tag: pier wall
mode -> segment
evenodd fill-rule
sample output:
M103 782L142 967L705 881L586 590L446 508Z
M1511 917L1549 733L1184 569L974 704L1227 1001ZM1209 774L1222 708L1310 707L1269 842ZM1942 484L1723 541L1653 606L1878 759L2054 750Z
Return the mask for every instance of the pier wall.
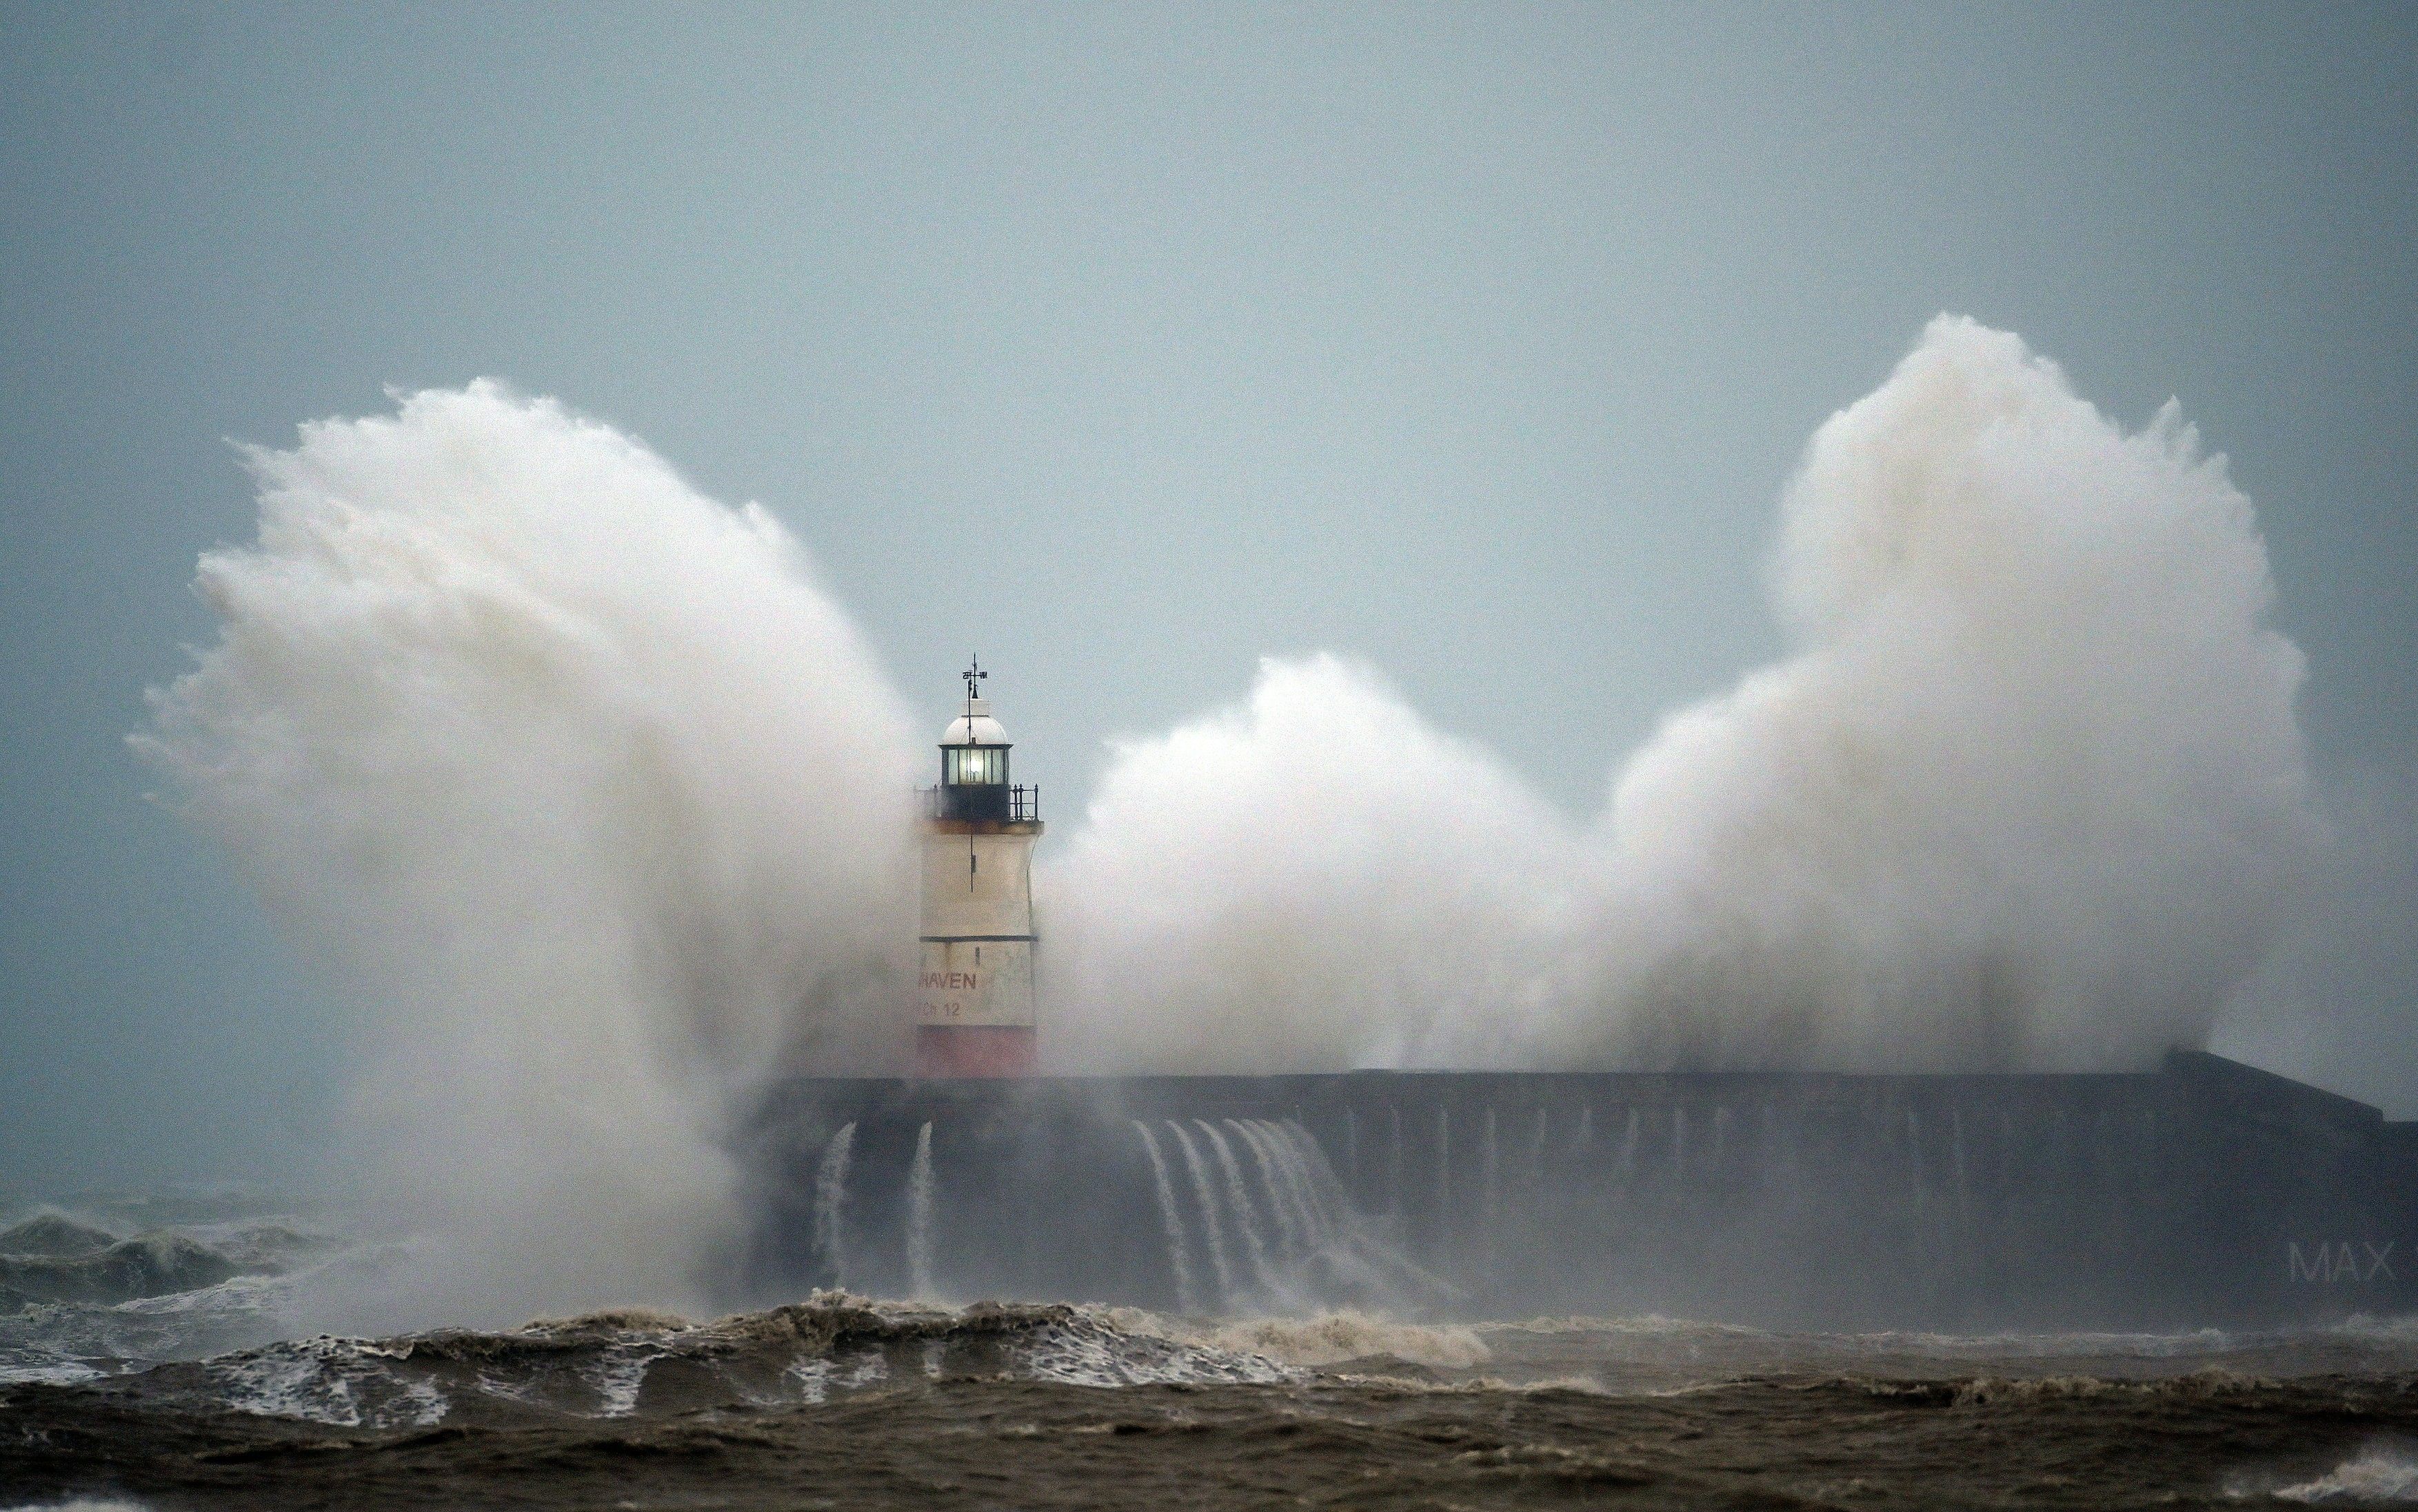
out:
M1359 1305L1448 1316L1672 1314L1782 1327L1982 1329L2278 1325L2408 1310L2418 1292L2418 1125L2388 1124L2373 1108L2208 1055L2179 1052L2156 1074L1917 1077L1374 1072L1257 1077L1034 1078L1010 1081L800 1080L778 1088L748 1138L759 1223L750 1262L758 1287L773 1292L831 1284L882 1294L1080 1299L1199 1312Z

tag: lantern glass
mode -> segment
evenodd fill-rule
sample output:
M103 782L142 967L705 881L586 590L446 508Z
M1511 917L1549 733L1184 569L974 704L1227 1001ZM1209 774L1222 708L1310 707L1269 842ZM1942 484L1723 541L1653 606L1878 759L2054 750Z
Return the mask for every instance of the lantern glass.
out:
M1004 782L1006 766L1004 747L948 747L945 752L944 779L952 785L993 785Z

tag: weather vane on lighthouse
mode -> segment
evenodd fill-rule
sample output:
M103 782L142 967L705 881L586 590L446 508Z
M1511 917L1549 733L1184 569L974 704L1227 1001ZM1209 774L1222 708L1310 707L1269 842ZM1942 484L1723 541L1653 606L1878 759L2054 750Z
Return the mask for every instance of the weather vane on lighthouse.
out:
M1009 784L1010 741L979 691L987 675L975 656L961 675L966 690L964 712L942 733L941 784L926 790L915 1054L917 1073L927 1077L1015 1076L1032 1072L1038 1048L1033 960L1035 942L1030 880L1032 848L1042 832L1037 788Z

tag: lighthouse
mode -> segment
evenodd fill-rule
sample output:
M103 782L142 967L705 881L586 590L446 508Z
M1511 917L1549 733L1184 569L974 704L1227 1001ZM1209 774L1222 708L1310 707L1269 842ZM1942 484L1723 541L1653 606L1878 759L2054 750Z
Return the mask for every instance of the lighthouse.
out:
M917 1074L927 1077L1004 1077L1029 1074L1034 1065L1037 1037L1033 971L1034 933L1031 890L1031 854L1044 828L1038 814L1038 788L1009 783L1010 741L978 691L987 676L976 660L965 674L965 709L942 733L940 784L925 791L920 949L915 1053Z

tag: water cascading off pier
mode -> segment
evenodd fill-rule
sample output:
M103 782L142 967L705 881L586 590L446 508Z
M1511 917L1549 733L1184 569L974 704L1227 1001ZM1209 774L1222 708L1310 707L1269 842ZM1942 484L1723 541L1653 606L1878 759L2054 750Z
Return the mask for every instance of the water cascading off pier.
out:
M2312 1320L2409 1306L2418 1225L2418 1126L2384 1123L2371 1108L2203 1054L2177 1053L2160 1073L1969 1077L1446 1073L1274 1077L794 1081L777 1090L752 1131L748 1155L759 1188L753 1282L770 1294L818 1285L956 1299L1077 1297L1205 1315L1359 1306L1431 1316L1661 1312L1773 1325L1837 1327L2131 1327Z
M816 1285L943 1301L1085 1299L1199 1314L1295 1312L1346 1306L1428 1316L1645 1312L1808 1328L2135 1328L2317 1320L2403 1306L2418 1259L2418 1125L2386 1124L2374 1109L2200 1053L2174 1051L2158 1073L1907 1075L1427 1072L1042 1078L1031 852L1042 832L1037 791L1010 783L1008 736L984 698L978 662L939 747L939 783L925 791L914 1079L800 1078L773 1090L740 1151L757 1188L749 1283L767 1299Z

